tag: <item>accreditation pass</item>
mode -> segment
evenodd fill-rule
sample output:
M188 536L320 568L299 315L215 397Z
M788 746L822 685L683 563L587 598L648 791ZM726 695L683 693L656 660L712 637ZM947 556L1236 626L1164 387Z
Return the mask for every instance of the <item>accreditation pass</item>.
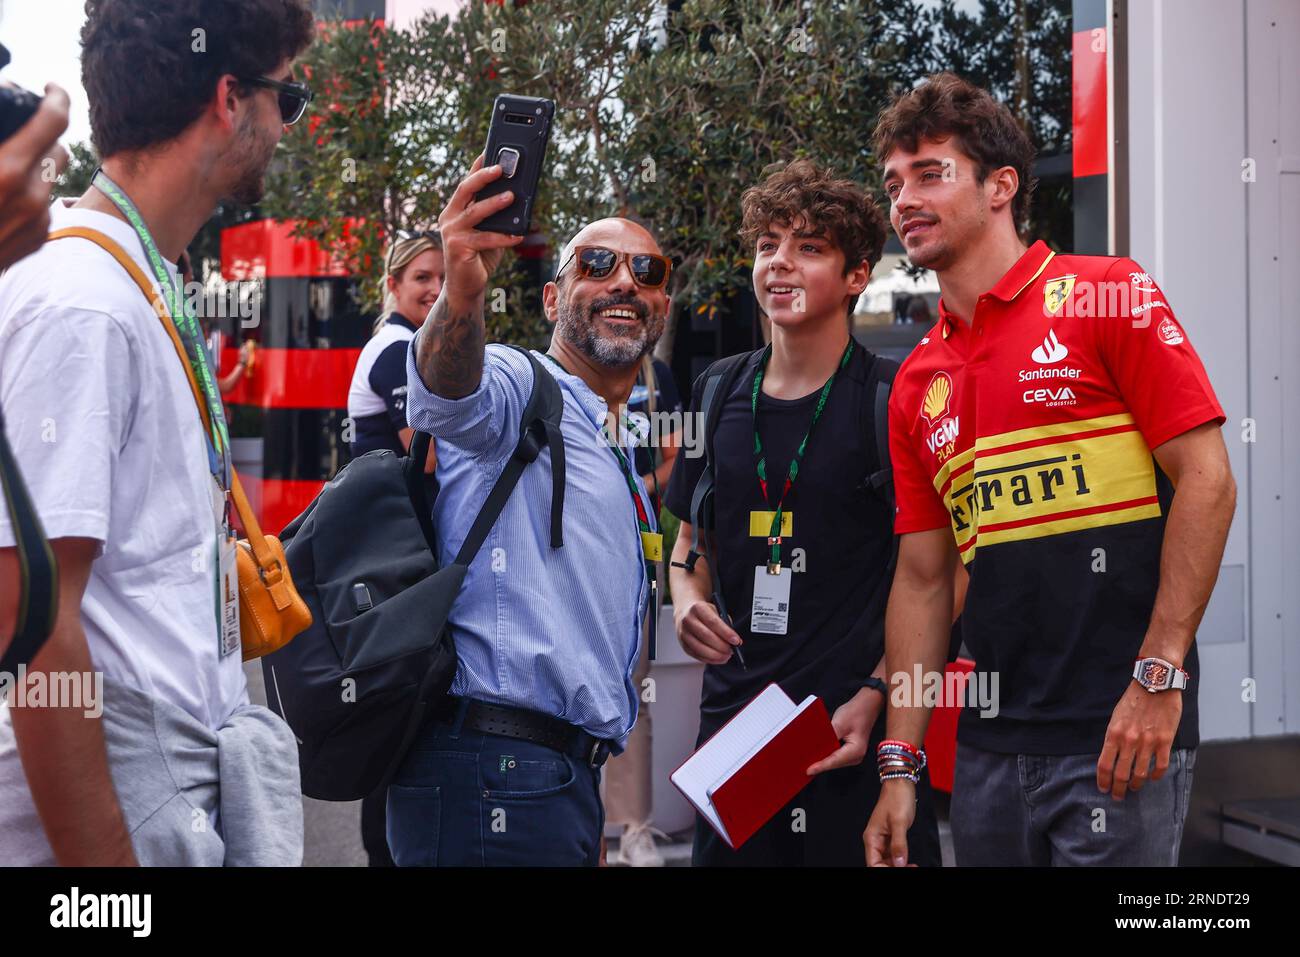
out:
M787 633L789 610L790 586L792 575L790 568L779 568L779 574L770 574L766 565L758 565L755 570L750 629L752 633L783 635Z

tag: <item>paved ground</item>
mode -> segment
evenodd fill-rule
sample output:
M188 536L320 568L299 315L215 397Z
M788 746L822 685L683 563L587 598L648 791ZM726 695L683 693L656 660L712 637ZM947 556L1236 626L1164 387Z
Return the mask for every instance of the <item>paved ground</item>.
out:
M360 839L360 802L326 802L303 798L305 837L304 866L365 866L367 860ZM672 842L660 846L668 866L690 867L690 831L672 835ZM255 662L245 665L251 699L258 703L266 704L261 666ZM948 827L946 801L941 801L939 826L944 865L953 866L951 835ZM612 840L608 848L608 862L616 866L620 865L617 840Z
M325 802L304 797L304 866L365 866L367 859L361 844L360 831L360 802ZM266 703L262 669L258 662L245 664L250 696L256 703Z
M689 867L691 859L691 832L687 831L679 834L671 835L672 843L660 843L660 849L667 867ZM939 833L944 867L954 867L954 860L950 830L944 806L939 822ZM607 852L607 862L613 866L622 866L622 861L619 853L617 841L610 841Z

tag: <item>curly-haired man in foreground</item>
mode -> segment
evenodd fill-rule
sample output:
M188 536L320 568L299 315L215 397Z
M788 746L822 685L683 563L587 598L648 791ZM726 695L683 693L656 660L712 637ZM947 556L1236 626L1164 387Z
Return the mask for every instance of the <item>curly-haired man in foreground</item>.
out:
M0 390L8 433L60 566L59 613L54 631L0 716L0 860L9 865L300 864L302 824L295 742L289 729L266 709L250 706L227 589L233 546L228 520L229 448L219 397L210 403L214 427L209 435L199 419L185 370L163 324L124 266L95 239L115 245L156 287L185 338L192 338L175 264L219 201L255 202L282 128L299 117L310 94L292 81L291 62L312 41L313 18L302 0L91 0L82 34L82 66L94 140L104 166L80 200L53 208L51 229L92 231L51 241L0 278ZM197 380L211 380L201 340L186 343ZM14 529L0 517L0 551L13 551ZM38 683L53 691L57 701L28 694Z

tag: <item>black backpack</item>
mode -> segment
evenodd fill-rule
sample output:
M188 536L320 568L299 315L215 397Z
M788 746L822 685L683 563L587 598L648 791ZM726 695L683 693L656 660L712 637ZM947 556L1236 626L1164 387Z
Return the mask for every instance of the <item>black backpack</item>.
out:
M293 581L314 615L312 625L282 648L262 658L268 704L290 726L298 740L302 790L308 797L337 801L360 800L391 780L425 717L447 693L456 673L457 653L446 623L467 571L527 465L549 446L552 466L551 547L561 547L565 462L560 426L564 402L557 382L531 354L521 349L533 366L534 384L521 418L519 441L478 514L453 564L440 568L423 467L431 437L416 431L407 458L386 450L372 451L350 462L281 534Z
M693 492L690 508L693 540L685 563L673 563L692 572L702 554L706 555L711 569L716 567L710 548L710 536L701 534L701 530L714 528L714 438L723 406L737 379L759 352L749 352L726 357L711 364L704 372L700 412L704 430L705 465ZM874 354L866 385L869 394L873 392L872 419L874 426L876 457L867 483L886 501L891 517L895 506L888 434L888 404L892 383L899 368L898 362ZM720 575L714 573L712 601L725 621L731 622L721 592ZM895 535L890 561L891 572L896 562L898 539ZM702 541L705 552L700 552Z
M5 434L3 414L0 412L0 486L12 524L19 564L19 597L15 633L0 659L0 674L16 674L20 665L28 665L41 649L52 630L56 618L58 595L58 566Z

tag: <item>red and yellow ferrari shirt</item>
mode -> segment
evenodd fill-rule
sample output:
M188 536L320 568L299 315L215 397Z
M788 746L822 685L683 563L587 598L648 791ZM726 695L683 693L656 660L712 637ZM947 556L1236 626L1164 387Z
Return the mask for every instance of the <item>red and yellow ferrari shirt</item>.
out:
M1193 427L1225 419L1201 363L1158 286L1134 261L1125 258L1059 255L1039 241L978 302L968 325L939 306L939 321L900 368L890 401L890 427L899 535L949 526L971 579L962 616L963 637L995 698L988 707L964 710L958 739L971 746L1007 753L1069 754L1099 752L1112 711L1126 687L1149 621L1158 583L1160 550L1172 489L1151 451ZM1198 665L1194 646L1183 665L1193 677L1175 747L1196 746Z

